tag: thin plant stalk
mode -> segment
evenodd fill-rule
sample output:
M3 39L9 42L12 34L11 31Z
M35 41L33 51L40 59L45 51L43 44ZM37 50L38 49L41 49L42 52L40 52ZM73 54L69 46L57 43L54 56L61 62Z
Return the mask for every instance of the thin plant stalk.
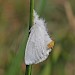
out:
M34 19L33 14L34 4L34 0L30 0L30 15L29 26L29 30L30 30L33 24ZM26 65L26 71L25 75L31 75L32 69L32 65ZM30 35L30 32L29 33Z
M32 27L34 19L33 14L34 4L34 0L30 0L30 15L29 26L29 31L31 27ZM29 34L30 34L30 33L29 32Z

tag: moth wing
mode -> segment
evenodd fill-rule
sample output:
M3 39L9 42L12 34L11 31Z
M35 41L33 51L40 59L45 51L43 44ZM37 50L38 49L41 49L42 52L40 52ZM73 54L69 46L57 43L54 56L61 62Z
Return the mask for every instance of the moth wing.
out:
M47 48L48 42L49 44L51 40L48 34L47 33L45 25L45 21L39 18L39 17L35 11L34 13L34 24L31 29L31 33L30 33L27 44L25 54L25 62L27 65L32 64L36 64L43 61L48 57L49 53L49 52L52 50Z
M33 26L28 40L25 53L25 63L28 64L36 64L45 60L48 56L50 51L46 49L48 48L47 47L45 43L47 43L45 41L46 37L45 39L45 33L44 33L42 28L40 27Z
M35 35L35 31L33 30L31 30L31 32L29 36L28 41L26 46L25 55L25 63L28 64L33 64L34 63L36 58L35 55L35 41L34 43Z

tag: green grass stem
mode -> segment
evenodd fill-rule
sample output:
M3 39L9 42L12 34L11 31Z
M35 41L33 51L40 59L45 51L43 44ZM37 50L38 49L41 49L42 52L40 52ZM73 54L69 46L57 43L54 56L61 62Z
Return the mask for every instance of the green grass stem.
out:
M33 14L34 4L34 0L30 0L30 16L29 27L29 31L31 27L32 27L34 19ZM26 71L25 75L31 75L32 69L32 65L26 65ZM30 33L29 32L29 34L30 34Z

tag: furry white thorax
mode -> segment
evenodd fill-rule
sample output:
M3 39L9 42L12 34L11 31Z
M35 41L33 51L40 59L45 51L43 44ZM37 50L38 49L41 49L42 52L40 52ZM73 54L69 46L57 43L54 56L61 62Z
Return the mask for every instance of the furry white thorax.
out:
M25 64L28 65L32 64L36 64L43 61L47 59L48 56L50 51L52 50L50 49L49 48L48 50L47 45L52 41L47 32L45 20L39 18L39 17L35 11L34 9L34 23L32 27L31 28L30 33L26 47L25 54Z

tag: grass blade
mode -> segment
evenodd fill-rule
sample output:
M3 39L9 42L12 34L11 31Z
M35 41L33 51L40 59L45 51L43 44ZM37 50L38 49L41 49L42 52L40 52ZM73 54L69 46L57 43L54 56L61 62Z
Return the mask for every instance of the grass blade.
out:
M25 34L21 44L18 52L14 60L13 61L11 66L8 71L6 75L16 75L17 73L20 69L21 65L23 61L25 50L26 45L28 37L28 27L25 31Z
M33 24L34 19L33 14L34 4L34 0L30 0L30 17L29 26L29 30L30 30ZM31 75L32 65L26 65L26 71L25 75ZM29 34L30 34L30 33L29 32Z

